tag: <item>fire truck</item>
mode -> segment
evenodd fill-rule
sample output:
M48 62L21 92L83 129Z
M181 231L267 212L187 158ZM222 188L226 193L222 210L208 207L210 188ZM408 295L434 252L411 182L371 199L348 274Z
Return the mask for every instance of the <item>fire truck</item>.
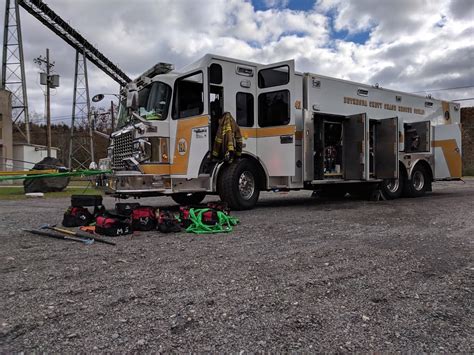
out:
M460 106L455 103L330 77L317 74L296 72L294 59L266 65L208 54L178 72L169 65L160 63L129 84L116 131L111 134L107 157L99 162L100 169L109 171L98 184L108 193L121 198L157 196L169 196L178 204L198 204L208 195L217 194L235 210L254 208L261 191L313 190L329 196L342 196L347 193L364 195L376 189L388 200L402 196L419 197L432 190L432 181L461 179L461 149ZM230 164L212 159L211 152L220 118L224 112L230 112L237 122L243 137L243 151L241 157Z

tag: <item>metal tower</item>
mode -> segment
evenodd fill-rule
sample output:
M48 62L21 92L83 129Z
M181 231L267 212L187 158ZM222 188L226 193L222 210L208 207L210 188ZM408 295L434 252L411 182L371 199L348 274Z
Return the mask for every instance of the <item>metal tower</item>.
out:
M24 137L29 144L30 142L30 135L29 122L28 105L23 50L19 8L17 0L6 0L3 47L2 72L2 88L11 91L12 95L12 119L15 126ZM21 121L25 123L24 131L20 126Z
M73 104L71 121L69 154L68 165L69 169L88 169L91 162L95 162L94 158L93 127L90 106L88 81L86 56L85 51L80 52L78 49L76 53L75 68L74 85Z

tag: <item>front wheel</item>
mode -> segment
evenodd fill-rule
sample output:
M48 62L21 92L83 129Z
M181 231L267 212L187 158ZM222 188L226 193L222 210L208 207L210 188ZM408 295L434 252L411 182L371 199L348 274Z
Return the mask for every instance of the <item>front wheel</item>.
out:
M171 195L172 198L177 204L182 205L196 205L202 202L206 195L206 193L204 192L196 192L194 193L179 193Z
M407 180L404 189L404 194L409 197L421 197L426 193L428 185L430 184L429 175L424 167L420 165L416 165L413 170L411 175L411 179Z
M252 209L256 204L258 200L260 191L258 185L256 168L252 162L245 158L235 161L232 165L224 167L224 169L219 177L218 186L219 194L222 201L226 202L231 209L238 210L243 210Z

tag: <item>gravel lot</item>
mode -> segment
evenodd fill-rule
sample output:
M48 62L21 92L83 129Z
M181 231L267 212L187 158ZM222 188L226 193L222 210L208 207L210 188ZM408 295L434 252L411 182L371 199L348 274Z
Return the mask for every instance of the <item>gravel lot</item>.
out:
M351 351L474 352L472 307L474 218L474 179L465 183L436 183L433 192L424 198L374 202L349 199L326 201L312 199L309 192L295 192L288 195L265 193L255 210L233 213L242 221L232 234L205 235L145 233L113 239L119 244L115 247L96 243L90 246L27 235L19 229L39 226L44 223L60 223L69 199L0 201L0 352L24 351L73 352L109 351L113 352L134 351L315 351L346 352ZM166 206L172 202L168 198L142 199L143 204ZM106 204L110 209L116 201L108 198Z

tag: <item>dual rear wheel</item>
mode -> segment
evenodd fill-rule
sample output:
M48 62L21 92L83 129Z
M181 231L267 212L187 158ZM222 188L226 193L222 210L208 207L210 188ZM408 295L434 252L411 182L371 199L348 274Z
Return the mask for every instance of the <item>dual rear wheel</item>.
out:
M420 197L424 195L428 189L429 184L431 183L430 179L430 175L426 168L422 164L417 164L412 171L411 177L409 180L403 167L400 165L400 174L399 179L390 179L383 182L381 186L381 191L385 198L390 200L398 198L403 195L407 197Z

